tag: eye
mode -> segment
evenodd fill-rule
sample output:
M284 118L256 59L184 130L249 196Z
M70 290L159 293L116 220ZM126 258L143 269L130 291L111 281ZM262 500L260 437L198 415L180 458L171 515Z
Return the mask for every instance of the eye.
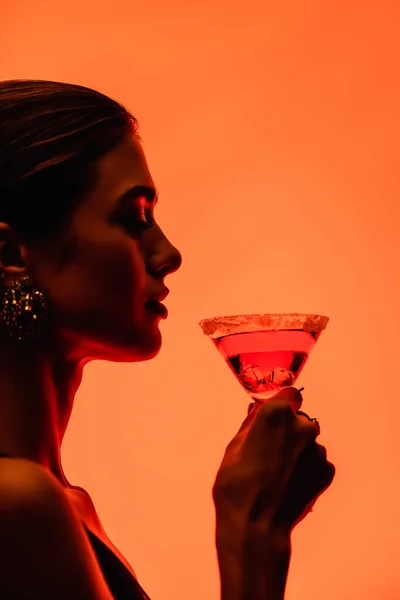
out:
M155 225L155 220L151 210L143 210L139 209L135 212L130 212L124 215L123 219L124 223L130 230L134 230L137 232L143 231L149 229Z

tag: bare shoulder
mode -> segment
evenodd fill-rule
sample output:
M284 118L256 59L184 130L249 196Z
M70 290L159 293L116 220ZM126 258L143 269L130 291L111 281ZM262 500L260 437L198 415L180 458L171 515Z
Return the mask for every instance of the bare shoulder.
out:
M45 522L63 516L73 519L74 515L69 504L61 484L53 474L37 463L22 459L0 459L0 518L4 526L11 523L13 517L20 519L25 515L26 518L41 516Z
M61 484L52 474L38 464L22 459L0 459L0 576L2 595L2 600L13 600L25 598L57 599L94 600L112 600L112 596L104 579L92 548L87 539L78 518L69 502Z
M32 508L36 504L41 505L47 501L61 500L62 496L62 486L54 476L42 466L29 460L21 459L15 459L1 458L0 463L0 498L1 502L0 507L5 503L15 508L22 508L23 506Z

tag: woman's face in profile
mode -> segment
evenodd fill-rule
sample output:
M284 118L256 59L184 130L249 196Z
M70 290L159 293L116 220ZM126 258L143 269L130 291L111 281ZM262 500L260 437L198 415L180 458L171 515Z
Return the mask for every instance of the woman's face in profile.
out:
M30 251L32 272L39 288L44 292L54 319L53 330L70 350L73 359L97 358L120 361L146 360L155 356L161 347L161 336L158 325L161 317L145 304L165 290L164 278L181 266L181 254L167 239L154 219L154 185L140 142L132 136L127 138L116 148L98 161L98 180L95 187L76 210L71 223L61 236Z

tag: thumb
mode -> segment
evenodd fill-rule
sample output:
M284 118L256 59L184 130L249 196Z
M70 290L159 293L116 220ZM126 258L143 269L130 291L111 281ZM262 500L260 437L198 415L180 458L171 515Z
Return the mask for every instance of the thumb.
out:
M267 400L265 401L281 401L290 405L295 415L300 408L301 408L303 400L302 394L298 389L290 386L284 388L279 392ZM258 401L248 404L247 416L243 422L238 432L239 433L249 426L249 425L264 402Z
M295 415L299 409L300 410L303 402L303 398L301 392L296 388L292 386L285 387L272 397L270 400L277 401L281 401L286 403L290 405Z

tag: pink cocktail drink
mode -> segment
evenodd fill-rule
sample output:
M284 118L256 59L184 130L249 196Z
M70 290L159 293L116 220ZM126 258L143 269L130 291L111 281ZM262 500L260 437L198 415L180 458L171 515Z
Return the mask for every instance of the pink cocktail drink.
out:
M209 336L239 382L254 401L263 402L272 397L285 387L294 386L306 362L320 335L329 322L329 317L311 314L253 314L211 318L203 320L199 323L205 335Z

